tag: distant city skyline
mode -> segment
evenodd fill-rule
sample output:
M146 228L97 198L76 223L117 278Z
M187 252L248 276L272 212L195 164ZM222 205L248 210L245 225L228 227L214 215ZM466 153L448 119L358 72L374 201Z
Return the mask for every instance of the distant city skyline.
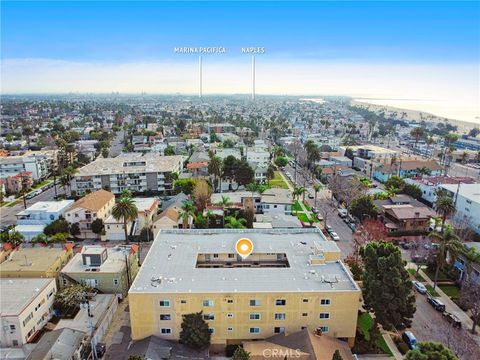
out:
M2 2L1 27L2 93L107 92L134 92L195 94L198 90L198 55L174 53L174 47L226 47L226 54L203 54L203 94L249 93L251 89L251 56L240 52L241 47L265 47L265 53L257 56L256 69L256 94L301 95L342 95L354 97L382 99L409 99L410 108L460 120L480 122L480 69L480 6L478 2L361 2L254 3L234 2L191 3L147 2Z

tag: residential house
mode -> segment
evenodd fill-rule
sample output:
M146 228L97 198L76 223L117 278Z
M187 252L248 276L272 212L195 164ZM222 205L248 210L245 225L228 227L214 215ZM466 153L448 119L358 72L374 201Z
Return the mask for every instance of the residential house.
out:
M152 228L154 239L160 230L167 229L172 229L181 228L181 224L182 222L179 218L179 211L176 207L172 207L165 210L154 219Z
M434 160L404 160L400 159L400 160L393 164L387 165L389 164L380 165L374 169L373 176L375 179L383 183L385 183L391 176L395 175L399 176L403 178L419 177L422 173L422 169L429 171L429 176L440 176L442 172L442 167Z
M414 206L410 204L402 204L400 205L383 205L381 209L381 217L388 232L429 232L432 217L436 216L435 211L425 206Z
M2 278L0 281L0 287L2 290L2 295L0 298L0 304L1 312L0 317L2 330L0 333L0 347L18 347L33 341L39 333L51 318L53 314L52 308L57 289L55 279L51 278L18 278L6 279Z
M81 252L76 254L66 266L62 270L60 275L62 286L67 286L74 283L82 283L97 289L103 293L110 294L116 294L120 297L125 296L130 286L138 271L138 258L137 253L138 249L138 245L124 245L106 248L108 247L92 245L87 245L82 248Z
M292 213L292 209L294 202L293 197L290 190L286 189L276 188L272 188L264 191L261 196L262 212L265 214L280 213L288 215Z
M0 278L58 278L60 271L63 267L73 256L73 245L68 243L64 246L52 247L44 247L40 246L30 247L21 247L11 251L5 261L0 264Z
M441 184L439 188L445 190L447 194L453 198L455 206L454 221L458 227L468 227L476 233L480 235L480 184L476 183L472 184L465 184Z
M79 224L81 234L80 237L86 239L96 239L100 236L92 232L91 227L93 221L100 218L105 224L105 222L111 214L115 203L115 196L111 192L101 189L85 196L76 201L65 213L65 218L70 224L77 223Z
M480 254L480 244L475 242L470 243L464 243L465 248L464 252L458 254L454 264L454 268L458 273L458 281L463 282L469 280L480 284L480 261L478 257L475 261L467 256L467 252L471 252L475 254Z
M50 174L52 169L57 161L57 152L53 150L43 150L41 151L30 151L22 155L4 157L0 157L0 178L4 178L18 174L26 171L32 173L32 178L34 182L37 182L47 178Z
M33 185L33 179L31 171L24 171L17 174L5 178L5 182L6 192L9 194L20 194L22 191L30 189Z
M25 241L29 241L36 236L43 233L45 226L62 217L74 202L73 200L62 200L60 201L40 201L35 203L26 209L16 214L16 225L15 230L21 233L24 237Z

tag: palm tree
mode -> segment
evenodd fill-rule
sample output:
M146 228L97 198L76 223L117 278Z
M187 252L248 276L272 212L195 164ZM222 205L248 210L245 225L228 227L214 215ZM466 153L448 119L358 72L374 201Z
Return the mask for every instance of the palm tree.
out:
M275 176L275 170L274 166L270 164L267 169L266 177L267 179L267 183L269 184L271 179L272 180Z
M424 166L420 168L417 168L416 171L418 176L419 174L422 179L425 175L427 176L431 175L431 170L428 168Z
M38 235L33 237L30 241L30 243L35 244L39 243L40 244L47 245L49 242L48 236L42 233Z
M312 174L313 175L312 177L313 179L313 176L317 176L315 177L320 178L323 172L323 168L319 165L316 165Z
M122 219L123 221L124 232L125 236L125 240L127 244L129 243L128 232L127 226L129 221L135 220L138 216L138 210L132 198L128 197L121 197L114 206L112 210L112 216L118 221Z
M224 226L225 228L234 229L246 229L247 220L243 218L240 218L238 219L233 216L228 216L224 219L228 222Z
M427 156L429 152L430 146L435 144L436 143L435 139L431 136L429 136L426 141L427 147ZM434 151L434 148L432 151L432 155L433 155ZM433 156L428 156L431 158Z
M1 242L8 243L14 248L18 247L24 240L24 237L20 232L16 231L7 231L1 234Z
M213 156L210 161L208 165L208 170L209 174L214 176L214 186L216 189L216 181L218 177L220 180L220 188L221 186L221 182L222 168L223 162L221 158L217 156Z
M461 162L464 166L466 164L468 157L468 153L464 151L461 156Z
M315 193L314 206L316 209L317 199L317 194L322 188L322 186L318 184L316 184L313 186Z
M415 152L417 148L417 145L419 140L424 134L424 130L420 127L415 127L415 128L411 130L410 135L414 137L415 138L414 151Z
M227 196L222 195L222 196L220 201L216 203L216 205L221 207L222 208L223 216L223 224L225 224L225 209L229 207L232 204L229 197Z
M435 289L437 284L439 271L446 263L446 258L448 254L452 258L450 259L455 259L458 255L464 248L464 247L459 238L455 233L453 227L448 225L443 229L442 233L436 232L435 231L429 234L429 237L437 240L437 245L438 245L436 257L436 267L434 283L433 289Z
M73 178L74 173L75 175L75 170L72 166L68 166L63 169L63 172L60 178L60 182L65 192L67 186L68 188L71 196L71 181Z
M179 218L182 219L182 225L183 229L185 229L189 228L189 222L190 218L196 219L195 212L195 208L192 202L190 201L184 201L182 205L179 214Z
M258 183L257 182L253 182L246 185L246 190L252 192L252 198L254 197L254 193L259 191L259 187L260 187Z
M452 214L455 210L455 205L451 197L449 196L444 195L438 197L435 203L435 207L437 211L442 217L442 223L441 232L443 233L447 217Z

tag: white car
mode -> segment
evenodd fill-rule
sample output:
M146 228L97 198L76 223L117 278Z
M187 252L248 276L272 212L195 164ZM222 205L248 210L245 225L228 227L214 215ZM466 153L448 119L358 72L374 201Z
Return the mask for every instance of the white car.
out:
M340 239L340 238L336 232L331 232L330 234L333 240L335 241L339 241Z
M427 293L427 289L423 283L416 281L412 281L412 283L415 289L421 294L425 294Z

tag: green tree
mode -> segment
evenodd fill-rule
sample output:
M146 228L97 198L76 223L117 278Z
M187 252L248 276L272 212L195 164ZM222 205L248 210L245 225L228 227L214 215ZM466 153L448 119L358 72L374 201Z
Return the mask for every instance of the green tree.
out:
M266 177L268 185L270 183L270 179L271 181L275 176L275 170L274 166L270 164L267 169Z
M69 224L65 219L61 218L60 218L45 226L47 227L43 229L44 234L48 236L50 236L54 235L58 233L69 233Z
M182 225L183 229L188 229L189 227L189 222L191 217L194 221L195 219L195 208L192 202L190 201L184 201L180 209L179 215L179 219L183 220L182 221Z
M138 210L132 198L128 197L122 197L118 199L112 210L112 216L118 221L123 220L123 226L124 230L125 240L127 244L129 243L128 230L128 225L129 221L134 221L138 216Z
M338 349L336 350L335 351L333 355L332 360L343 360L343 358L340 353Z
M82 284L74 284L64 288L59 291L55 294L54 304L54 308L61 311L62 313L66 314L74 312L79 308L83 298L88 293L92 292L94 290L89 287Z
M451 215L455 210L455 205L452 198L446 195L442 195L444 196L438 196L435 202L435 208L438 213L442 216L442 221L441 232L443 232L446 224L446 221L447 217Z
M422 190L416 185L406 183L403 188L402 193L403 193L412 197L418 200L422 198Z
M376 218L377 212L371 196L369 195L360 195L353 199L349 207L349 212L358 219L362 221L366 218Z
M304 200L305 194L307 191L305 187L301 186L299 187L294 188L292 195L293 195L294 200L297 199L299 200L300 196L304 195L303 196L303 200Z
M391 330L403 324L409 327L413 316L415 312L415 296L412 290L412 285L399 248L391 243L382 241L368 243L359 250L364 264L364 271L362 275L363 285L363 295L365 307L368 311L373 311L375 315L375 321L379 323L387 330Z
M275 165L276 165L281 168L285 167L288 163L288 158L284 157L277 157L275 160Z
M385 189L388 191L401 192L403 189L405 185L405 181L400 177L395 175L393 175L386 181L385 185Z
M423 137L424 133L424 132L423 128L419 127L416 127L411 130L410 135L415 138L414 150L418 149L417 148L417 145L420 138Z
M130 355L127 360L144 360L145 358L144 356L140 355Z
M225 224L225 209L229 207L232 203L230 200L231 199L227 196L222 195L221 200L214 205L216 205L221 207L222 208L223 216L223 224Z
M419 342L418 345L418 349L408 351L405 358L407 360L458 360L458 359L451 350L440 343L432 342Z
M94 220L91 225L91 231L99 237L103 233L104 229L104 223L102 219L98 218Z
M240 186L244 186L254 181L254 175L255 175L254 171L251 167L246 160L238 160L236 166L236 170L234 174L234 179L237 183Z
M211 174L214 178L214 187L216 191L218 185L217 183L217 179L220 179L221 182L222 171L222 167L223 163L221 158L217 156L213 156L210 160L209 164L208 165L208 171L210 176Z
M248 360L252 357L250 357L250 353L245 350L242 346L237 346L233 354L232 360Z
M436 240L437 244L436 256L435 260L436 264L436 268L433 288L435 289L437 284L440 267L441 268L446 265L446 260L448 254L451 259L455 259L464 249L463 245L458 237L455 232L452 226L448 225L443 228L442 232L433 232L429 234L429 237Z
M30 241L30 243L35 244L39 244L48 245L49 241L48 237L44 234L43 233L33 237Z
M16 231L6 231L2 233L1 232L0 238L1 236L1 242L4 243L9 243L14 249L18 246L24 241L24 237L20 232Z
M81 234L80 227L78 223L74 223L70 225L70 234L74 237L76 237Z
M182 192L187 195L191 195L193 192L196 184L196 180L194 179L188 178L186 179L180 179L175 181L174 184L174 190L175 194Z
M53 243L65 243L68 239L69 237L69 233L56 233L50 237L50 241Z
M188 346L192 348L199 349L207 348L210 344L211 334L208 325L203 318L202 312L198 312L196 313L186 314L182 316L182 321L179 342Z
M225 219L227 223L223 226L226 228L233 229L246 229L247 227L247 220L243 218L237 218L233 216L227 216Z
M175 148L173 146L169 145L165 148L164 153L164 155L167 156L171 156L176 155Z
M480 285L477 281L469 279L462 284L459 302L463 307L469 311L471 315L472 323L471 333L474 334L476 333L475 329L476 325L480 323Z
M320 190L322 190L322 186L320 184L316 184L313 186L315 194L313 195L315 195L314 202L314 206L316 209L317 203L317 195Z

